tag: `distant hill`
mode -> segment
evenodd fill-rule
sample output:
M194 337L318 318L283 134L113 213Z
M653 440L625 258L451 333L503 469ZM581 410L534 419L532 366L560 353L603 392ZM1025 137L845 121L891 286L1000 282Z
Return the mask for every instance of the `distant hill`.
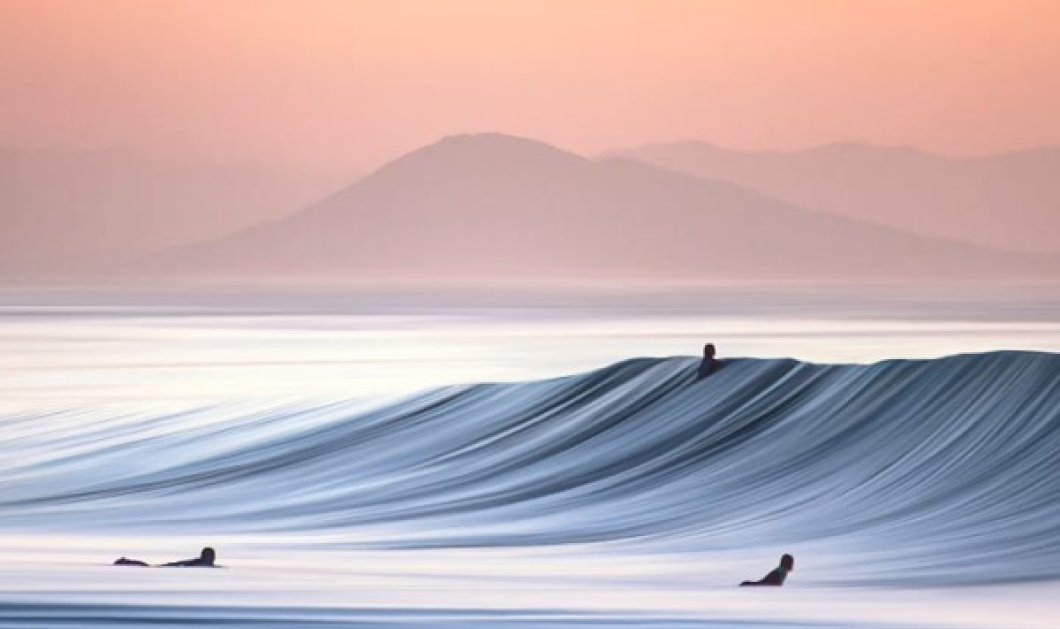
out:
M610 153L606 157L619 156L703 177L730 181L794 204L882 224L926 235L952 238L996 248L1022 252L1060 253L1060 148L1049 148L982 157L963 158L939 156L910 148L881 147L854 143L839 143L797 152L750 152L729 150L700 142L649 145Z
M897 230L796 207L729 183L710 181L626 160L592 161L536 141L494 134L452 136L399 158L347 188L298 213L203 244L181 248L136 264L136 271L195 278L346 279L386 278L439 279L579 278L708 280L712 279L912 278L1001 276L1041 272L1042 263L1031 258L904 233Z
M25 276L63 275L142 256L174 246L208 238L274 218L313 199L323 193L310 182L285 178L265 169L251 166L191 164L174 163L116 150L76 152L0 148L0 279Z

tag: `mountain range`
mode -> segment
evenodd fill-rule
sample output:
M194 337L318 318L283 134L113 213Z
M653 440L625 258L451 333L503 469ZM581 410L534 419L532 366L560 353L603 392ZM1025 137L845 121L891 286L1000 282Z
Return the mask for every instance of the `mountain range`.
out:
M985 278L1043 276L1057 271L1052 260L909 232L887 225L772 197L738 183L703 177L626 158L587 159L537 141L498 134L450 136L397 159L337 193L298 212L209 241L172 250L137 263L136 272L184 278L359 279L538 279L751 280Z
M1060 148L1045 148L979 157L948 157L908 147L884 147L858 143L837 143L795 152L756 152L729 150L699 141L649 145L607 153L607 157L623 157L707 178L733 182L788 203L882 224L920 234L961 240L1003 250L1055 254L1060 251Z

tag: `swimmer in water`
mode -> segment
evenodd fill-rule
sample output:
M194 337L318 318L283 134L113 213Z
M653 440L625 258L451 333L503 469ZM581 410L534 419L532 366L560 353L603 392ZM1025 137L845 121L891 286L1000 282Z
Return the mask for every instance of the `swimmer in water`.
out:
M198 558L161 564L165 567L214 567L216 555L215 551L210 547L204 547L201 552Z
M161 564L162 567L215 567L216 552L210 547L205 547L197 558ZM121 557L113 563L113 565L132 566L149 566L149 564L140 560Z
M720 367L720 362L715 357L716 349L713 343L707 343L703 349L703 358L697 370L697 380L705 378L716 372Z
M792 555L788 554L784 554L781 558L780 565L760 580L758 581L743 581L739 586L782 586L789 572L794 571L794 559Z

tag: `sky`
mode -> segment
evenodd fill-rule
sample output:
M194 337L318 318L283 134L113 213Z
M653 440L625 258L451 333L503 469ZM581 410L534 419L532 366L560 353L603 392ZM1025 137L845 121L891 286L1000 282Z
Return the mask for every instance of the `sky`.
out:
M947 154L983 154L1060 143L1060 2L1049 0L700 0L533 0L359 1L351 0L0 0L0 145L63 148L123 147L189 161L254 161L304 173L334 174L368 170L402 153L453 133L495 131L537 138L584 154L647 142L698 139L733 148L786 150L845 140L915 146Z

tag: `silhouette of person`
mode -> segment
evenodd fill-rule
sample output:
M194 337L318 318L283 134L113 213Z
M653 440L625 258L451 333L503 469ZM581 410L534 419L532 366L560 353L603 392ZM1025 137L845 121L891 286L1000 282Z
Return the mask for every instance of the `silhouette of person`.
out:
M743 581L739 586L782 586L789 572L794 571L794 559L792 555L788 554L784 554L781 558L780 565L760 580L758 581Z
M199 557L191 559L161 564L164 567L215 567L216 554L213 548L204 546ZM135 559L129 559L124 556L115 561L113 565L134 566L149 566L149 564L143 561Z
M200 556L197 558L161 564L165 567L213 567L215 562L216 554L214 550L210 547L204 547L201 552Z
M703 379L715 373L720 367L720 362L715 358L716 350L714 344L709 343L704 346L703 353L703 357L697 371L697 379Z

